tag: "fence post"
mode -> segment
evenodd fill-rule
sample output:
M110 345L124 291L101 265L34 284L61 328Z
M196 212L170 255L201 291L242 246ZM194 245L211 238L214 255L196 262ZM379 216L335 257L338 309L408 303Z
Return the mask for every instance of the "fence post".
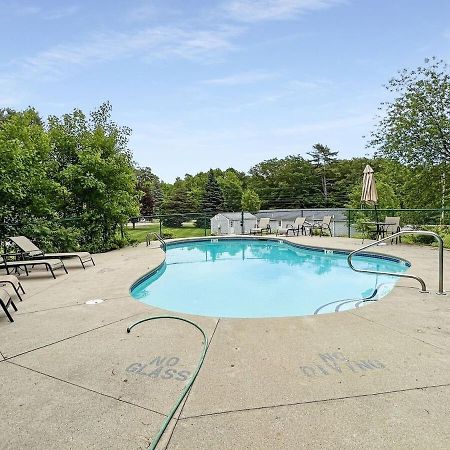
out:
M204 216L204 235L206 238L207 234L207 230L206 228L207 220L206 216Z
M352 237L351 236L351 209L349 209L348 212L348 238Z

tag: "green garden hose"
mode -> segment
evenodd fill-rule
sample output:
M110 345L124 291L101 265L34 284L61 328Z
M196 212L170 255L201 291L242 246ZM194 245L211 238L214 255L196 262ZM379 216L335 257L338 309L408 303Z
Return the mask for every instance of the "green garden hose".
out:
M174 406L172 408L163 424L157 434L149 445L149 450L154 450L158 444L163 434L174 415L176 411L188 392L195 380L201 368L205 358L208 344L208 339L203 329L195 323L187 319L175 316L157 316L139 320L127 328L127 334L138 324L148 321L160 319L170 319L182 321L191 324L201 332L204 338L203 345L203 350L196 369L188 383L182 391Z

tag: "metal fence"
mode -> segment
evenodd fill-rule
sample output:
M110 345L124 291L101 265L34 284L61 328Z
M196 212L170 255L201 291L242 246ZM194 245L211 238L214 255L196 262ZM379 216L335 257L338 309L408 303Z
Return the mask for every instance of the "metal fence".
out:
M311 220L317 220L329 215L333 216L332 230L334 235L352 237L361 233L359 224L364 221L382 221L387 217L400 217L401 226L410 225L417 227L422 227L440 225L450 225L450 209L376 209L372 208L358 209L334 208L309 208L307 209L284 209L262 210L255 214L254 224L260 217L269 217L272 230L274 231L290 222L294 222L297 217L304 217ZM145 241L146 233L155 232L166 238L194 237L207 236L211 234L211 221L212 215L204 212L132 217L127 226L119 227L117 232L119 237L124 237L127 233L131 238L141 241ZM35 224L31 221L19 223L5 222L0 223L0 245L4 243L7 236L26 234L31 239L35 239L38 243L45 244L47 240L56 248L70 247L70 243L65 242L63 237L55 236L56 229L68 227L83 228L83 234L85 245L90 239L90 230L80 224L80 218L73 217L66 219L62 219L43 228L38 220ZM238 212L232 214L238 217L229 231L237 234L241 234L240 218L242 213ZM89 225L95 227L95 222Z
M325 216L333 216L332 230L334 236L351 237L360 234L359 223L365 221L382 221L387 217L400 217L401 226L411 225L415 227L425 226L450 225L450 209L429 209L425 208L417 209L385 209L365 208L359 209L337 208L306 208L304 209L284 209L262 210L255 214L256 220L265 217L269 217L272 230L276 230L290 222L294 222L297 217L303 217L312 221L321 219ZM143 216L130 219L129 227L136 230L143 226L157 232L162 236L171 237L206 236L211 234L211 214L201 213L187 213L189 214L167 215ZM236 234L240 234L241 226L237 225L233 229Z

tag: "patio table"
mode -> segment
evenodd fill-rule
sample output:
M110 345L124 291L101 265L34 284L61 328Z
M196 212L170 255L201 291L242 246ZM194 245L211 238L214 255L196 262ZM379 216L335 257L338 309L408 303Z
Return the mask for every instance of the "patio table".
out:
M395 225L394 223L386 222L381 222L369 221L364 223L376 226L376 231L377 241L380 237L384 239L387 228L387 227L391 225Z

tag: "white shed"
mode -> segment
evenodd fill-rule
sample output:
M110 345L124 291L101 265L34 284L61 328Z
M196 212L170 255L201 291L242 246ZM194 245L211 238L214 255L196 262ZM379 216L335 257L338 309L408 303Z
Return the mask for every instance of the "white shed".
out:
M243 234L250 234L250 229L255 227L257 220L256 216L248 212L244 212L243 227L241 223L242 219L242 212L225 212L216 214L211 220L211 235Z

